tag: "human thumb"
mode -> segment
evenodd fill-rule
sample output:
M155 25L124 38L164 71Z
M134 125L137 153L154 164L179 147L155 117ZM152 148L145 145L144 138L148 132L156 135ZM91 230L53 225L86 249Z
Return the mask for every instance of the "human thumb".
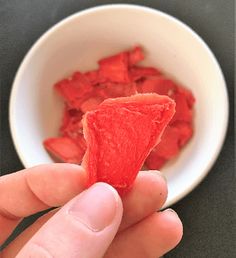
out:
M26 258L30 257L39 258L66 258L98 258L102 257L111 243L119 227L121 220L123 211L121 199L115 190L107 184L103 183L97 183L77 196L61 208L29 241L18 254L16 258Z

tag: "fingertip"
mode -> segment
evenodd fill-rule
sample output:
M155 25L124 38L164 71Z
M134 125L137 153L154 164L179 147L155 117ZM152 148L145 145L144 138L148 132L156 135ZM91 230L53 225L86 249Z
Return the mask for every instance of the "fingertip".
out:
M95 183L92 187L96 186L96 187L98 186L102 188L100 189L105 189L109 191L111 191L114 196L115 199L119 206L121 206L123 210L123 206L122 201L118 192L115 188L108 184L104 182L97 182L99 183Z
M134 186L138 188L140 192L143 192L143 196L149 196L156 202L157 206L156 208L159 209L163 206L167 198L168 192L167 182L165 177L163 173L162 173L158 171L150 170L148 171L140 171L135 183Z
M124 208L124 212L122 222L119 230L121 231L134 224L142 220L154 212L161 209L167 198L168 191L166 181L163 176L160 172L154 171L140 171L137 177L131 190L124 196L122 198Z
M166 240L168 244L167 252L177 246L181 240L183 235L183 225L178 215L174 210L170 209L163 210L165 211L160 212L162 219L162 223L164 228L163 233L164 240L166 237Z
M30 188L35 195L43 202L49 206L52 207L60 206L64 204L72 198L84 190L86 186L87 178L86 172L84 170L81 166L73 164L59 163L55 163L53 164L49 164L41 165L37 166L25 171L26 175L26 180Z
M170 210L166 210L161 212L155 212L138 223L134 225L127 230L124 231L119 234L114 245L109 248L108 253L105 257L116 256L121 254L122 257L160 257L172 249L178 244L182 237L183 231L182 224L177 214ZM130 239L129 243L127 243L127 239ZM129 248L133 246L137 248Z
M152 175L150 174L157 176L158 176L164 180L166 183L167 181L167 180L164 174L165 173L160 172L162 171L156 170L145 170L147 171L142 171L139 173L144 174L148 174Z
M106 227L110 225L119 225L121 220L122 216L123 209L121 200L117 192L114 188L109 185L105 183L100 182L93 185L81 194L74 198L73 201L68 209L68 213L73 215L74 218L78 217L81 222L86 224L87 221L92 221L92 223L88 222L88 228L89 228L95 231L100 231ZM89 224L93 224L96 226L89 226Z

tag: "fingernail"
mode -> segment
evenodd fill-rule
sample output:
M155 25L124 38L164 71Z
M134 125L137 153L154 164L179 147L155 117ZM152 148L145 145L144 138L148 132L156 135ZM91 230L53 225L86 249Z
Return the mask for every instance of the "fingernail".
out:
M157 170L148 170L147 172L151 173L155 175L159 175L161 177L165 180L166 183L167 181L167 180L164 174L161 172Z
M114 218L116 214L118 205L118 195L114 189L110 186L106 184L102 183L97 183L81 194L78 197L72 205L69 210L69 214L73 216L77 220L84 224L88 228L93 231L101 231L105 228L110 225Z
M173 213L177 216L180 217L178 215L173 209L169 208L165 210L164 211L164 212L168 211Z

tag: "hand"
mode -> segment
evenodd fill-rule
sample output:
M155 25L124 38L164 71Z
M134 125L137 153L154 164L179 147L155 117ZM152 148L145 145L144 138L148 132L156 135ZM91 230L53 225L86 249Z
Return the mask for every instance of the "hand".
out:
M104 183L97 183L85 191L86 179L86 174L80 166L68 164L53 164L51 165L43 165L17 172L0 178L0 244L3 243L20 221L25 217L51 207L61 207L50 212L41 217L21 234L2 251L2 258L9 258L13 257L22 258L32 257L37 258L48 258L52 257L59 258L135 258L155 258L161 256L176 246L182 237L182 224L176 213L171 210L155 212L161 208L167 198L167 188L166 183L162 176L151 172L140 172L131 191L121 199L112 187Z

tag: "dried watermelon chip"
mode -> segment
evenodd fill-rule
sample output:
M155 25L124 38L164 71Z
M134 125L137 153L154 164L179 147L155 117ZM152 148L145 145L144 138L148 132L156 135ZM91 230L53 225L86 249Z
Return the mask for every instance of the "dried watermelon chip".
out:
M65 104L64 111L62 119L62 123L60 127L60 132L62 133L64 130L68 125L69 124L71 115L70 115L69 111L69 107L66 105Z
M80 155L84 155L86 148L86 143L83 135L82 118L83 114L80 110L72 109L71 109L66 106L65 110L64 111L63 121L62 125L60 129L61 136L72 139L74 143L76 143L80 148Z
M84 75L91 84L94 85L98 83L99 83L99 75L98 70L92 70L94 71L89 71L84 73Z
M81 103L86 97L90 95L93 89L93 87L85 76L79 72L77 72L73 74L72 78L63 80L55 84L55 88L62 97L63 97L70 107L75 108L79 108Z
M59 137L55 138L50 138L45 140L43 144L44 144L45 148L54 156L60 160L64 162L80 164L84 154L84 152L71 138L67 137Z
M82 124L81 122L83 114L80 110L72 109L68 109L70 108L66 107L64 113L62 125L60 128L60 132L62 136L67 136L73 138L78 137L76 136L80 133L82 133Z
M101 84L100 85L96 87L96 95L104 99L108 98L112 98L126 96L130 96L136 94L136 83L126 83L128 84L116 83L109 82Z
M193 111L189 106L188 103L188 99L187 101L186 95L182 94L183 93L176 92L173 97L176 103L176 112L171 122L172 123L174 123L176 121L181 121L190 122L192 121Z
M146 77L154 76L158 76L161 75L161 72L155 68L151 67L145 67L137 66L133 66L129 71L129 76L131 80L132 81L136 81L142 79Z
M192 109L193 106L195 102L195 99L191 91L183 87L179 86L177 90L179 94L184 95L185 97L189 108Z
M142 48L139 46L134 47L131 51L128 52L128 60L129 66L133 66L144 59L144 54Z
M154 92L161 95L168 95L169 97L173 97L173 95L177 88L177 85L171 80L165 77L161 76L155 76L157 77L149 78L148 78L142 82L137 85L137 88L138 92L143 93L147 93Z
M72 123L78 123L76 122L81 121L83 114L80 110L75 109L71 109L69 106L65 105L64 111L62 119L62 123L60 129L60 133L63 135L65 131L69 128Z
M155 94L138 94L131 97L118 98L105 100L95 111L87 112L84 117L83 122L84 133L87 144L87 149L83 161L83 165L88 173L89 179L89 185L99 181L107 182L117 189L121 193L127 191L132 185L147 156L159 141L160 137L175 111L175 102L166 96L162 96Z
M164 158L167 160L172 158L176 156L179 152L179 140L180 136L179 131L177 128L169 126L167 126L162 136L160 143L156 146L155 151L159 154L157 155Z
M89 71L85 73L84 74L84 75L91 84L92 85L98 85L96 84L102 83L106 81L106 79L101 77L100 75L99 77L99 70L92 70L94 71Z
M153 170L157 170L155 169L159 170L167 161L165 158L158 156L158 151L157 153L156 148L154 148L151 152L147 158L145 162L145 165L149 168L147 169Z
M81 104L80 108L83 113L86 113L87 111L91 111L97 108L99 104L103 101L103 98L97 97L91 97L87 99Z
M73 139L80 148L82 150L83 154L84 157L85 152L87 147L85 139L83 134L78 134L76 138Z
M122 52L122 53L109 57L102 59L98 62L99 64L99 76L101 80L110 81L108 82L126 83L130 82L128 70L128 53L126 52Z
M193 134L193 129L191 124L181 121L176 121L175 123L167 126L163 134L160 142L152 151L149 155L146 160L146 166L150 169L160 169L165 163L165 162L174 157L177 156L181 148L189 141Z
M179 141L178 143L180 147L184 146L191 138L193 134L193 127L191 123L180 121L178 121L173 124L170 126L177 129L179 133Z

